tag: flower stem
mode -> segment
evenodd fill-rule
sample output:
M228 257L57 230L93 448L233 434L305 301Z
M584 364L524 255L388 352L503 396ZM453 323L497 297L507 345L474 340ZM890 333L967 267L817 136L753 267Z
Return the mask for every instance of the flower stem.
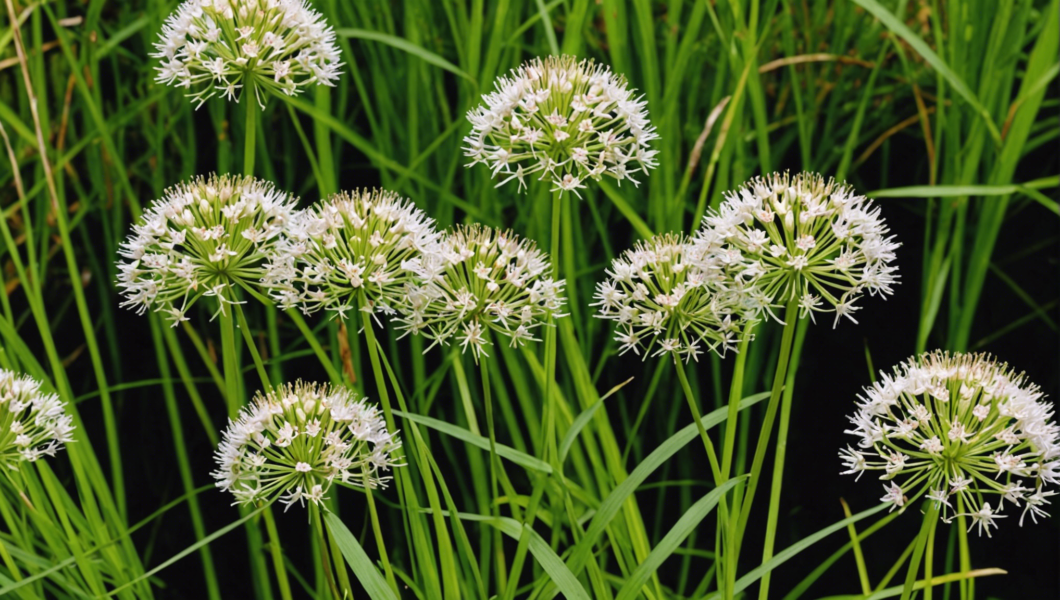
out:
M384 572L387 582L395 592L399 592L392 566L391 566L388 555L371 487L366 473L364 480L364 489L369 509L370 518L380 557ZM331 552L335 552L334 544Z
M934 526L937 521L938 506L937 502L928 502L928 509L925 514L921 530L917 538L915 548L909 564L900 600L909 600L912 596L917 577L928 539L933 537ZM930 572L930 567L925 568Z
M744 332L740 342L736 358L730 387L729 402L725 430L720 483L728 481L734 459L734 453L740 402L743 394L743 383L748 347L753 337L753 322ZM731 515L724 515L719 511L718 515L719 523L718 530L724 534L721 536L725 551L716 554L724 559L723 568L724 584L722 590L734 590L738 570L736 532L737 525L738 505L734 503ZM737 492L733 492L732 497L737 499ZM718 551L722 549L719 543Z
M971 571L970 556L967 533L965 511L965 504L963 500L963 495L958 494L957 505L958 514L957 521L958 529L957 527L958 538L960 571L962 575ZM961 600L973 600L974 596L974 588L971 578L962 578L959 583Z
M691 411L700 436L702 440L708 456L713 477L717 485L721 485L721 471L713 444L702 423L701 413L698 407L698 403L689 384L684 366L678 360L675 365L679 380L685 396Z
M803 341L806 333L805 324L800 318L797 322L794 346L790 348L787 372L783 389L777 442L773 467L772 481L762 562L765 563L773 557L776 529L779 516L779 505L783 479L783 474L795 379ZM771 573L767 571L762 578L759 590L759 600L767 600ZM786 315L786 319L791 319L793 315Z
M239 391L241 375L239 367L233 328L233 317L229 311L222 311L219 318L221 331L222 353L222 360L225 383L225 397L230 418L235 418L242 404Z
M482 384L483 400L485 407L487 426L490 448L490 479L491 491L490 514L495 518L500 518L500 512L496 499L500 497L498 481L499 460L496 450L496 439L493 415L489 368L490 358L484 355L479 362ZM498 528L494 528L494 545L499 574L507 573L504 567L505 561L502 535ZM498 588L502 594L508 582L501 574L498 581Z
M240 304L233 304L234 309L242 336L252 357L257 372L262 382L264 391L270 391L272 388L272 384L259 353L248 324Z
M282 554L282 547L279 538L272 511L272 506L268 506L262 513L266 525L266 529L269 537L268 543L281 594L282 600L292 600L292 595Z
M760 432L753 459L748 486L743 502L737 530L737 554L740 549L753 503L753 499L759 483L764 462L784 383L797 320L798 300L790 300L786 308L785 315L785 325L769 403Z
M246 113L244 147L244 175L252 176L254 172L256 133L256 124L257 102L254 86L251 82L247 87L247 92L244 96L246 99Z
M320 516L320 510L315 504L311 504L309 508L321 554L321 565L325 574L325 578L332 593L334 600L343 600L343 596L339 591L331 565L330 553L328 548L327 539L327 535L324 530Z

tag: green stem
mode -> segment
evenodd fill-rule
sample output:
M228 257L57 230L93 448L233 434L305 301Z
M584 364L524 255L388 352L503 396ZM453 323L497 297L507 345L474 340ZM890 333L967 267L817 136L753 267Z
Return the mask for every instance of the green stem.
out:
M484 355L479 362L489 441L490 445L490 453L491 515L495 518L500 518L500 513L497 499L500 495L498 481L499 460L496 450L496 442L491 393L489 368L490 358ZM495 549L498 568L498 589L503 595L508 582L503 575L506 571L504 567L505 562L502 536L499 528L494 528L493 544Z
M677 361L676 370L681 386L707 453L713 477L717 485L721 485L721 471L713 444L702 423L701 413L698 407L698 403L694 396L685 372L684 366Z
M253 83L247 85L245 96L244 94L246 109L246 118L244 146L244 175L253 176L255 159L256 127L256 115L258 106Z
M334 600L343 600L344 596L340 593L331 564L330 553L328 548L327 539L327 535L323 527L319 509L315 504L311 504L309 508L321 554L321 563L328 586L332 593Z
M541 431L541 446L542 460L554 462L553 468L558 470L558 451L554 422L557 408L553 392L557 354L556 344L557 326L554 317L550 317L546 329L544 341L545 347L545 370L544 389L545 401L542 418L544 425ZM513 597L528 550L529 536L526 532L532 527L536 516L537 508L547 486L547 477L541 476L536 479L523 523L523 528L508 577L510 583L504 591L502 598L509 599ZM552 210L550 248L550 257L553 277L559 278L559 258L561 202L562 196L558 190L552 193Z
M241 375L239 368L234 335L233 315L222 306L222 311L219 317L221 331L223 372L225 380L225 394L229 417L234 419L237 415L242 403L239 391Z
M958 495L958 503L957 508L959 516L957 517L958 533L959 561L961 574L963 575L971 571L970 556L966 524L966 518L963 514L965 510L965 506L962 495ZM974 600L974 584L970 578L962 578L959 585L961 600Z
M934 502L928 502L928 509L925 514L921 530L916 541L916 545L909 565L900 600L911 600L918 573L928 539L933 537L932 532L937 521L938 503ZM930 566L926 570L930 573Z
M370 518L375 538L384 572L387 582L392 589L400 596L400 591L397 585L396 579L389 559L373 495L372 490L366 477L365 476L364 488L369 509ZM336 550L333 547L332 552Z
M745 330L738 349L730 388L729 405L726 421L720 483L728 481L734 459L734 453L740 402L743 395L744 374L749 344L753 337L754 323ZM734 503L731 515L724 515L719 511L718 515L719 523L718 530L723 532L724 552L717 552L718 556L724 559L724 585L722 589L726 591L727 597L731 599L738 572L736 529L738 524L734 519L738 514L738 504ZM737 498L737 493L733 492L733 499ZM717 550L721 550L720 543Z
M269 538L268 543L281 594L282 600L292 600L292 595L287 575L282 553L282 548L272 512L272 506L269 506L262 512Z
M248 323L243 312L240 304L234 304L233 307L237 317L238 325L242 333L242 336L251 355L257 372L262 382L263 390L267 392L272 390L272 384L259 353Z
M797 320L798 300L790 300L785 311L785 325L769 403L752 462L751 475L744 498L737 530L737 554L742 546L742 537L745 532L757 487L760 481L763 465L778 407L785 378Z
M938 522L938 518L930 519L930 527L927 541L925 549L924 568L924 579L925 583L922 593L923 600L932 600L933 572L935 535Z
M777 442L772 477L772 481L766 528L766 535L763 550L763 563L769 561L773 556L784 471L788 433L793 397L794 386L802 344L806 333L805 323L798 319L794 345L791 351L782 396L782 402ZM759 600L767 600L771 575L768 571L762 578L759 590ZM788 319L793 318L789 314Z

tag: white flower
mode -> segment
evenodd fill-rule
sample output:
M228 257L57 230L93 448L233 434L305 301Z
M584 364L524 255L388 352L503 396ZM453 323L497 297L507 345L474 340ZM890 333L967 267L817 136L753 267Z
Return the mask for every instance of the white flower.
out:
M405 302L405 287L420 270L423 255L436 255L439 236L433 225L433 221L412 203L391 192L382 190L358 190L350 193L342 192L297 213L288 227L286 238L269 253L267 282L270 294L285 309L299 304L305 313L326 309L343 318L350 309L362 309L362 299L372 312L387 312L391 307Z
M55 394L43 393L39 382L28 376L0 368L0 465L16 471L21 461L34 462L42 456L55 456L56 452L63 449L65 444L74 441L72 418L64 409L65 403Z
M253 178L209 175L171 187L142 214L132 233L120 246L119 253L125 260L118 263L118 287L125 298L122 306L135 308L140 314L148 309L166 313L174 325L185 319L184 314L201 296L213 296L218 299L220 312L226 305L237 301L236 288L260 289L266 276L265 254L280 243L294 210L295 199L264 181Z
M615 338L621 345L621 353L632 350L639 355L642 348L646 356L668 354L687 359L697 355L700 342L722 355L728 350L734 350L745 325L744 314L748 302L742 289L733 283L740 278L730 274L743 269L743 263L736 257L718 255L705 239L692 240L676 234L661 234L646 242L639 242L613 261L606 280L598 284L592 305L599 307L597 317L613 321L617 324ZM652 352L657 340L661 346Z
M854 303L865 293L884 296L892 293L892 286L898 283L897 269L893 264L898 246L881 216L879 208L866 198L858 195L847 185L806 172L793 175L776 173L750 181L735 192L729 192L720 207L704 218L702 228L718 238L724 247L741 251L754 265L757 276L756 284L767 306L781 306L793 301L798 302L803 316L814 311L822 300L833 307L836 315L834 327L843 316L856 323L853 313L860 309Z
M859 438L858 462L853 461L851 449L839 452L845 466L858 465L844 474L881 470L885 479L892 479L914 499L924 493L942 507L942 519L949 521L954 499L986 534L1000 517L985 499L996 495L998 511L1006 500L1032 514L1032 518L1044 515L1045 498L1056 493L1045 488L1057 484L1056 470L1060 455L1060 428L1053 421L1054 407L1043 400L1042 391L1007 366L986 355L934 352L909 359L865 389L850 420L854 427L846 432Z
M394 432L388 432L379 408L367 403L351 390L299 381L256 396L252 404L243 408L235 419L230 422L214 455L219 467L212 474L220 490L233 492L237 503L267 502L277 498L288 507L295 503L303 504L305 500L319 504L334 481L356 487L384 487L391 477L384 473L394 466L403 466L394 462L393 454L401 445Z
M971 513L962 513L954 516L971 516L971 522L968 529L969 533L972 528L978 526L978 533L980 537L985 530L988 537L991 537L990 526L997 528L998 525L993 521L1000 518L1005 518L1008 516L998 514L992 511L990 503L986 501L979 510Z
M423 256L417 267L418 282L407 286L406 301L397 304L404 330L426 336L441 345L459 331L461 346L465 351L470 349L477 360L489 343L487 331L509 338L512 348L536 339L532 333L553 318L562 317L564 280L555 281L551 276L552 268L547 255L538 249L534 243L511 232L474 224L457 226L445 232L435 253Z
M473 129L464 139L466 156L472 159L471 164L487 163L494 177L503 177L500 185L515 178L525 187L523 176L539 174L540 179L550 179L555 190L577 192L587 178L598 180L604 175L638 184L633 175L655 168L657 151L651 149L649 142L658 137L648 118L645 100L634 96L623 77L613 74L606 66L568 56L550 56L530 60L496 81L494 91L483 96L484 105L467 112Z
M188 88L188 95L200 106L209 98L219 94L235 101L238 88L254 89L257 103L264 105L265 93L295 95L311 84L334 86L340 75L341 64L334 30L303 0L188 0L180 5L164 24L153 56L159 58L157 82Z
M901 508L907 500L903 493L902 488L895 483L891 482L889 486L885 486L885 496L880 499L881 502L893 504L889 512L894 510L894 508Z

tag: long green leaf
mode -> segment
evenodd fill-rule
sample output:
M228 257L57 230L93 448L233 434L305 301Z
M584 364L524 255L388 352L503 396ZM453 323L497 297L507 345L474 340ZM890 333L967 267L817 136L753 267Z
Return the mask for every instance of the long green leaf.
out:
M749 475L744 475L730 480L707 494L688 509L650 553L647 559L636 568L619 591L616 600L632 600L638 596L648 579L715 507L723 495Z
M383 576L372 562L355 537L336 514L329 512L323 516L328 529L334 537L346 561L371 599L376 600L400 600L389 586Z
M1001 135L989 112L980 102L977 96L964 82L919 36L876 0L853 0L874 15L888 28L904 40L912 47L940 74L945 78L959 95L982 117L996 144L1000 146L1001 142Z

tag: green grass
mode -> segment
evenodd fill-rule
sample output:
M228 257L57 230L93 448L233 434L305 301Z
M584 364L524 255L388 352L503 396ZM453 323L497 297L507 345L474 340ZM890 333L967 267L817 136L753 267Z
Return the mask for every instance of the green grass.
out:
M59 459L39 462L16 477L24 498L7 486L0 500L0 598L329 597L327 569L360 598L715 598L721 585L757 594L776 568L771 597L799 598L826 589L845 590L849 598L900 596L921 584L901 548L918 534L919 519L881 515L871 494L844 519L837 497L821 498L832 518L798 525L780 498L798 486L798 463L773 471L784 450L758 432L778 413L782 424L812 407L821 379L794 375L802 348L827 327L759 326L733 386L735 360L710 357L684 372L716 447L727 448L725 479L712 479L682 390L669 364L620 358L605 321L593 318L587 303L611 258L654 232L690 231L725 192L762 171L809 169L847 180L903 223L902 306L910 307L898 341L866 339L863 350L899 345L903 356L929 349L988 350L1033 328L1052 331L1054 365L1057 304L1020 264L1056 256L1060 177L1056 159L1060 30L1057 0L761 0L544 0L356 2L313 0L337 31L345 68L339 86L269 103L265 111L213 99L196 112L180 91L154 83L152 43L175 2L5 2L0 30L0 123L6 144L0 167L0 257L5 293L0 296L0 367L28 372L71 403L78 438ZM117 308L115 250L142 208L171 184L211 171L256 173L310 202L341 189L379 185L411 198L442 226L469 221L509 227L561 255L556 266L568 282L571 314L542 343L518 351L497 345L484 366L450 350L424 353L422 340L247 303L233 320L211 321L204 307L181 329ZM606 62L646 96L661 163L638 188L602 183L558 204L543 183L523 194L495 186L486 168L465 169L460 140L471 129L464 116L499 75L530 57L561 51ZM388 490L333 493L322 545L305 515L273 509L238 511L209 486L210 452L231 410L266 378L274 383L300 378L346 383L382 403L403 440L406 465ZM974 579L1001 558L954 527L938 527L933 573L937 598L976 597ZM1004 294L1011 313L999 321L980 310L991 294ZM792 373L774 378L783 338L794 339ZM1011 229L1029 220L1052 223L1052 234L1030 239ZM893 521L902 547L874 546L874 533ZM744 549L720 542L720 530L744 531ZM856 342L845 365L868 373ZM739 502L762 479L755 504ZM839 467L831 453L819 469Z

